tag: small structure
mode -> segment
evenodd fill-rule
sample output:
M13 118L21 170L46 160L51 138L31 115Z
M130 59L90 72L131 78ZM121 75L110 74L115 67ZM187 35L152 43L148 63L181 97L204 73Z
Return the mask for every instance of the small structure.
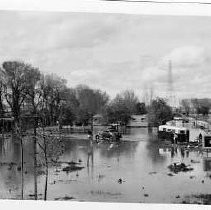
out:
M196 120L195 123L196 127L200 127L202 129L209 129L209 123L205 121Z
M158 129L158 138L163 139L170 140L174 143L181 142L189 142L189 133L190 135L189 129L185 128L186 127L181 127L165 125L160 125Z
M146 127L148 126L148 122L147 117L146 115L133 115L132 114L131 119L127 125L127 127Z
M6 132L10 132L12 130L12 126L14 121L14 118L10 117L3 117L1 118L0 119L0 132L2 133Z
M202 137L202 145L203 149L211 149L211 134L207 134L203 136Z
M104 125L105 123L105 121L103 115L99 114L97 114L93 116L93 125L96 126Z

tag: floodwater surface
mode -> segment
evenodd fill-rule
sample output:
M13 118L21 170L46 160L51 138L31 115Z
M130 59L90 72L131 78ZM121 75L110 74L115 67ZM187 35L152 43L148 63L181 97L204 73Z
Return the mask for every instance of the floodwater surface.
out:
M65 200L88 201L117 202L133 202L156 203L177 203L192 202L203 203L203 198L193 196L206 195L210 195L211 191L210 187L211 181L211 168L210 159L207 154L197 149L189 149L173 145L164 146L160 143L155 135L149 132L147 128L134 128L127 130L122 142L112 144L106 143L92 144L89 140L66 138L64 152L60 157L60 162L68 162L72 161L80 163L78 165L84 167L80 170L72 172L68 172L61 170L66 166L65 163L49 169L48 200ZM20 199L21 187L21 172L17 169L20 161L20 149L19 144L10 139L1 140L0 149L0 159L1 163L0 170L0 198L5 199ZM33 170L33 155L32 144L29 142L24 149L25 160L24 183L24 199L33 199L33 189L34 185ZM176 174L170 171L168 166L176 162L182 162L194 169L187 172L180 172ZM45 176L42 174L38 176L38 189L39 199L43 199ZM12 165L4 164L11 162L17 163Z

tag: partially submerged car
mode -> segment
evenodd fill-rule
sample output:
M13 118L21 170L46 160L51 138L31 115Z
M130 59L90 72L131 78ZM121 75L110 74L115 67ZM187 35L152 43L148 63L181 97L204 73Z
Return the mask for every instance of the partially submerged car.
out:
M107 129L103 131L99 131L95 136L96 141L98 142L102 140L111 142L118 141L122 138L122 135L116 128L111 126L112 127L110 127Z

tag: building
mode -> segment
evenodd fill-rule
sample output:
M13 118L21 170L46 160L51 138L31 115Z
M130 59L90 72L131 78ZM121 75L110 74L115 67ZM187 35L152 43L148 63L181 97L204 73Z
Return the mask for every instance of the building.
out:
M131 119L128 124L127 127L148 127L148 124L147 115L133 115L132 114Z

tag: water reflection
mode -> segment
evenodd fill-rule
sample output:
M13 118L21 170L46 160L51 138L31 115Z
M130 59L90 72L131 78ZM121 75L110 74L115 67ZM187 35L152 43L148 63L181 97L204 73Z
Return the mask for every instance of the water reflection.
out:
M88 176L90 173L90 164L91 166L91 175L93 178L94 168L94 147L93 143L94 144L92 140L89 140L87 151L87 166Z
M106 144L106 143L99 146L98 149L101 157L104 158L109 158L107 159L114 158L120 158L120 156L129 157L133 157L136 151L137 147L139 143L139 142L126 141L126 142L117 143L111 144Z
M211 172L211 157L204 157L203 160L203 170L206 172Z
M17 171L17 164L19 160L20 156L20 149L19 144L15 143L14 142L12 138L10 139L1 139L0 142L0 152L1 150L0 157L1 163L8 163L8 164L4 164L1 166L0 173L4 184L6 189L10 192L14 190L19 190L20 186L21 179L20 176L20 172ZM10 163L17 163L15 164L9 164Z
M149 138L149 140L147 144L146 148L148 152L148 158L151 159L153 164L157 164L159 163L161 164L165 162L166 158L162 153L161 155L159 142L155 141L155 139Z
M1 196L4 197L6 192L9 192L10 195L19 198L20 193L21 189L21 173L20 169L21 151L20 143L19 143L13 138L3 138L5 139L0 139L0 160L1 164L0 169L1 182L4 183L4 188L6 189L1 189L7 191L1 193ZM33 167L32 149L32 145L30 141L29 141L25 143L24 148L24 179L25 185L26 185L32 181Z
M192 181L188 175L180 175L171 177L167 176L169 164L176 161L182 161L190 163L194 169L191 173L199 179L205 176L202 166L203 164L205 173L211 168L207 158L202 163L202 157L199 152L189 150L185 148L174 145L165 145L158 141L156 133L147 129L139 128L127 130L122 142L110 144L105 142L97 144L89 140L71 139L65 139L65 149L64 153L60 158L61 161L71 161L78 162L85 168L77 172L77 171L68 174L62 171L62 165L55 174L55 168L50 168L50 181L49 188L48 199L53 199L63 195L69 195L77 198L78 200L83 199L87 201L104 201L139 202L143 196L140 191L141 186L145 186L147 192L151 196L143 199L147 202L172 202L171 192L180 193L188 193L200 190L205 193L208 189L205 185L202 186L196 183L196 185L191 184ZM0 168L0 179L1 183L0 196L9 198L13 197L17 198L20 193L20 185L21 181L20 172L16 169L20 163L20 144L10 139L0 140L0 156L1 162L14 162L17 164L12 166L2 164ZM33 192L33 146L31 141L27 140L24 147L24 157L26 174L24 174L25 190L25 195ZM40 175L38 180L39 184L38 189L43 191L44 181L44 175ZM126 182L118 183L119 177ZM90 192L101 192L98 196ZM191 164L192 159L197 161ZM168 188L163 187L168 185Z

